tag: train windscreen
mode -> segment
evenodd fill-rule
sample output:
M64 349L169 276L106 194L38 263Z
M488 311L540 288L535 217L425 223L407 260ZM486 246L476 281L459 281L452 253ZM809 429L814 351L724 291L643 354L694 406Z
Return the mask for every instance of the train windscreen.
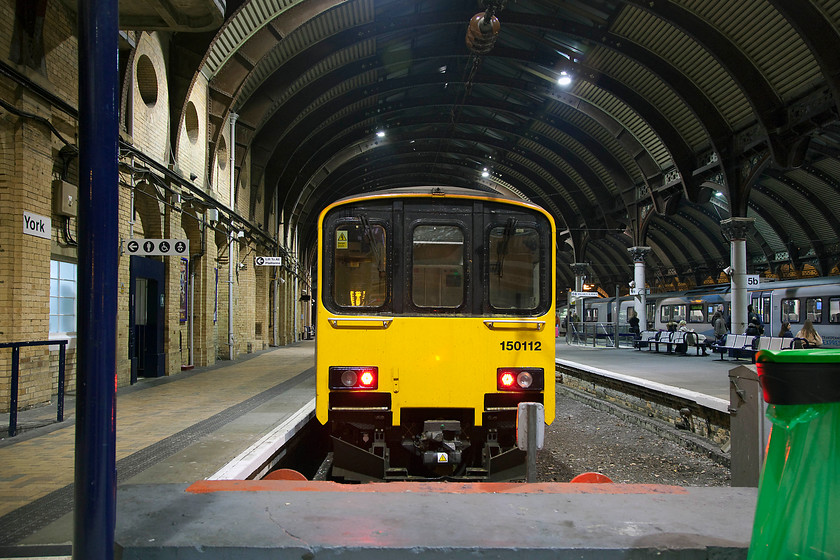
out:
M538 306L540 295L540 234L534 227L517 227L514 220L510 220L505 226L493 227L490 232L489 241L489 252L491 260L489 279L489 299L491 307L499 309L535 310Z
M341 306L375 308L383 306L386 300L387 289L386 262L386 235L384 227L364 221L357 223L342 224L335 229L335 242L333 290L334 301Z

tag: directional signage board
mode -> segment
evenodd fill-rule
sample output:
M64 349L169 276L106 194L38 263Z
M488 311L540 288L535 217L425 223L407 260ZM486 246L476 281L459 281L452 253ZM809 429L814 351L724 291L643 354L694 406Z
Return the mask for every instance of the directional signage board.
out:
M147 256L178 256L189 257L189 239L129 239L126 243L126 250L130 255Z
M599 293L597 292L576 292L574 291L570 293L572 297L577 297L581 298L590 297L599 297Z
M266 256L256 256L255 259L255 266L282 266L282 257Z

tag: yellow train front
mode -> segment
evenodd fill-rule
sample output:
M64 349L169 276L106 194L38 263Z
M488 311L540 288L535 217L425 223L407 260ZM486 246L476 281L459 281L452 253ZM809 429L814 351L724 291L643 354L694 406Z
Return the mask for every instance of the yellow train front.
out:
M506 480L524 477L524 453L516 447L516 415L519 402L543 403L546 425L554 418L555 229L552 217L536 205L486 192L451 188L421 187L380 192L341 200L324 209L319 220L319 285L317 303L317 419L331 428L333 451L333 476L348 481L423 479Z

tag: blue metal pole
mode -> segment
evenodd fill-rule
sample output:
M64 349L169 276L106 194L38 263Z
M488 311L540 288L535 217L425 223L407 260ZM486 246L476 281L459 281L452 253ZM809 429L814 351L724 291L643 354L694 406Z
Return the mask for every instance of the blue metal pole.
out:
M99 559L110 560L114 559L114 536L116 512L116 347L118 263L118 0L78 0L79 72L79 209L78 324L74 541L72 557L76 560Z
M8 432L10 438L16 435L18 407L19 372L19 356L20 346L12 346L12 368L11 377L10 400L10 416Z

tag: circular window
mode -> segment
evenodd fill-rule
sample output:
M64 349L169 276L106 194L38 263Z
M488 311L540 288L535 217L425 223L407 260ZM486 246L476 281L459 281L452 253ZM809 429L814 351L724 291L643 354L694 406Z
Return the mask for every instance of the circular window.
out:
M199 121L197 111L193 102L189 102L186 109L185 122L186 130L189 141L193 144L197 143L199 134Z
M219 143L217 153L217 157L218 165L220 169L225 169L227 164L228 154L225 138L220 136Z
M158 82L156 72L153 63L147 55L141 55L137 61L136 76L137 84L140 95L145 104L150 107L156 104L158 97Z

